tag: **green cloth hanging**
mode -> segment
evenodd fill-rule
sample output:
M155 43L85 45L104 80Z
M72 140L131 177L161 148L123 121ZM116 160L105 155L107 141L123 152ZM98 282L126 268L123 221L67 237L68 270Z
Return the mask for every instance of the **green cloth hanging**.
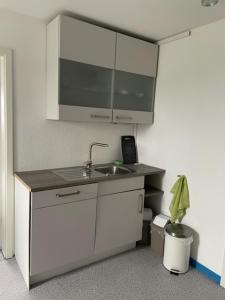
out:
M180 223L186 213L186 209L190 207L189 196L189 192L188 187L187 180L185 176L178 176L179 178L175 183L171 190L172 195L173 193L173 198L169 208L170 209L171 217L171 223L175 223L177 219Z

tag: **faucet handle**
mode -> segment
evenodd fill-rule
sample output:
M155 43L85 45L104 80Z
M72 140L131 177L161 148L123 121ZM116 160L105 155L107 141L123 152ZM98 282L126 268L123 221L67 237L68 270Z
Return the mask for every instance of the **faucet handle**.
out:
M92 165L92 162L93 161L89 160L85 162L84 163L83 165L85 169L90 170Z

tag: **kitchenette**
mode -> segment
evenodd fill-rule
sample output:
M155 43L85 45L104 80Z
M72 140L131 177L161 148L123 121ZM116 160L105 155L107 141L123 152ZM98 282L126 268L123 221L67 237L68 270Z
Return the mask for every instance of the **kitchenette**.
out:
M94 262L131 249L136 248L136 242L142 239L143 215L146 183L151 182L151 178L158 176L162 177L165 171L161 169L142 164L138 164L117 166L113 164L93 165L89 171L84 167L76 167L48 170L43 170L15 173L15 225L16 232L15 253L18 264L28 287L36 283ZM157 190L152 188L153 195Z
M165 171L162 169L138 163L135 136L124 136L122 143L123 161L110 162L102 165L95 165L92 161L93 146L108 147L103 141L91 144L89 150L89 160L81 166L15 173L15 256L28 287L52 277L136 247L136 242L142 239L143 216L146 198L152 195L162 195L162 190L150 183L154 176L162 177ZM47 113L45 117L49 120L109 124L147 124L152 124L154 119L154 103L158 56L158 46L150 42L88 22L63 15L59 15L47 25L47 78L46 89Z
M6 228L9 232L11 254L6 258L12 258L14 254L23 283L31 291L50 282L79 272L115 260L115 264L125 257L128 261L121 274L122 278L137 275L140 286L145 281L144 274L160 274L166 291L169 276L183 274L189 270L190 263L217 284L221 282L221 267L224 253L223 239L210 232L212 224L206 224L205 211L210 216L213 202L220 201L218 207L222 207L223 189L222 179L224 175L220 163L224 154L220 130L224 127L222 109L218 111L223 99L224 92L216 99L218 81L211 77L210 70L214 68L214 62L205 69L212 60L204 46L215 37L217 29L225 26L211 25L213 34L207 29L194 29L175 36L173 40L166 38L159 39L117 26L110 26L105 23L58 10L59 14L52 13L46 22L10 15L5 20L15 46L16 52L15 118L13 127L15 134L13 150L16 154L11 165L13 189L7 189L16 193L10 208L14 216L9 218L10 225ZM33 42L22 43L16 40L11 26L12 22L15 28L21 23L17 36L34 37ZM212 228L218 233L223 218L219 216ZM145 283L145 290L158 289L154 277L150 285ZM208 122L215 108L218 116L213 122ZM215 39L214 52L220 47L221 39ZM138 260L132 265L129 260L129 253ZM222 65L218 60L213 74ZM209 81L214 83L214 91L210 89ZM212 175L212 169L218 173L216 179ZM217 192L217 197L213 196L212 185ZM123 286L124 291L133 281L129 279L129 284ZM211 96L218 103L213 106ZM133 297L138 300L138 290ZM99 277L100 287L102 280L102 273ZM135 273L139 266L142 271ZM113 282L114 274L108 281ZM220 157L216 164L215 157ZM221 58L224 51L221 47Z

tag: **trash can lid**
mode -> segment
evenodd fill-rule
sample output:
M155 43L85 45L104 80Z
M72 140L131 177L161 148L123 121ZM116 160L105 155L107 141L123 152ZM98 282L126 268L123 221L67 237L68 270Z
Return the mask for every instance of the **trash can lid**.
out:
M188 238L192 236L193 234L193 230L189 227L187 225L181 224L175 223L177 224L171 223L166 226L166 232L170 235L174 237L181 238Z

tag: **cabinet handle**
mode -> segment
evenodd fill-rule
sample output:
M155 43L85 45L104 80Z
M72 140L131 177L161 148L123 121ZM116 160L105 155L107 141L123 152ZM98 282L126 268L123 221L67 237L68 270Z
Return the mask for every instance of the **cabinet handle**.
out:
M119 120L132 120L133 118L132 117L120 116L116 116L116 119Z
M60 198L74 195L78 195L82 192L79 191L75 191L77 192L73 192L64 194L56 194L56 197Z
M91 114L91 118L105 119L109 119L110 117L111 116L103 115Z
M143 194L140 194L139 197L139 201L138 212L142 214L143 213L144 203L144 199Z

